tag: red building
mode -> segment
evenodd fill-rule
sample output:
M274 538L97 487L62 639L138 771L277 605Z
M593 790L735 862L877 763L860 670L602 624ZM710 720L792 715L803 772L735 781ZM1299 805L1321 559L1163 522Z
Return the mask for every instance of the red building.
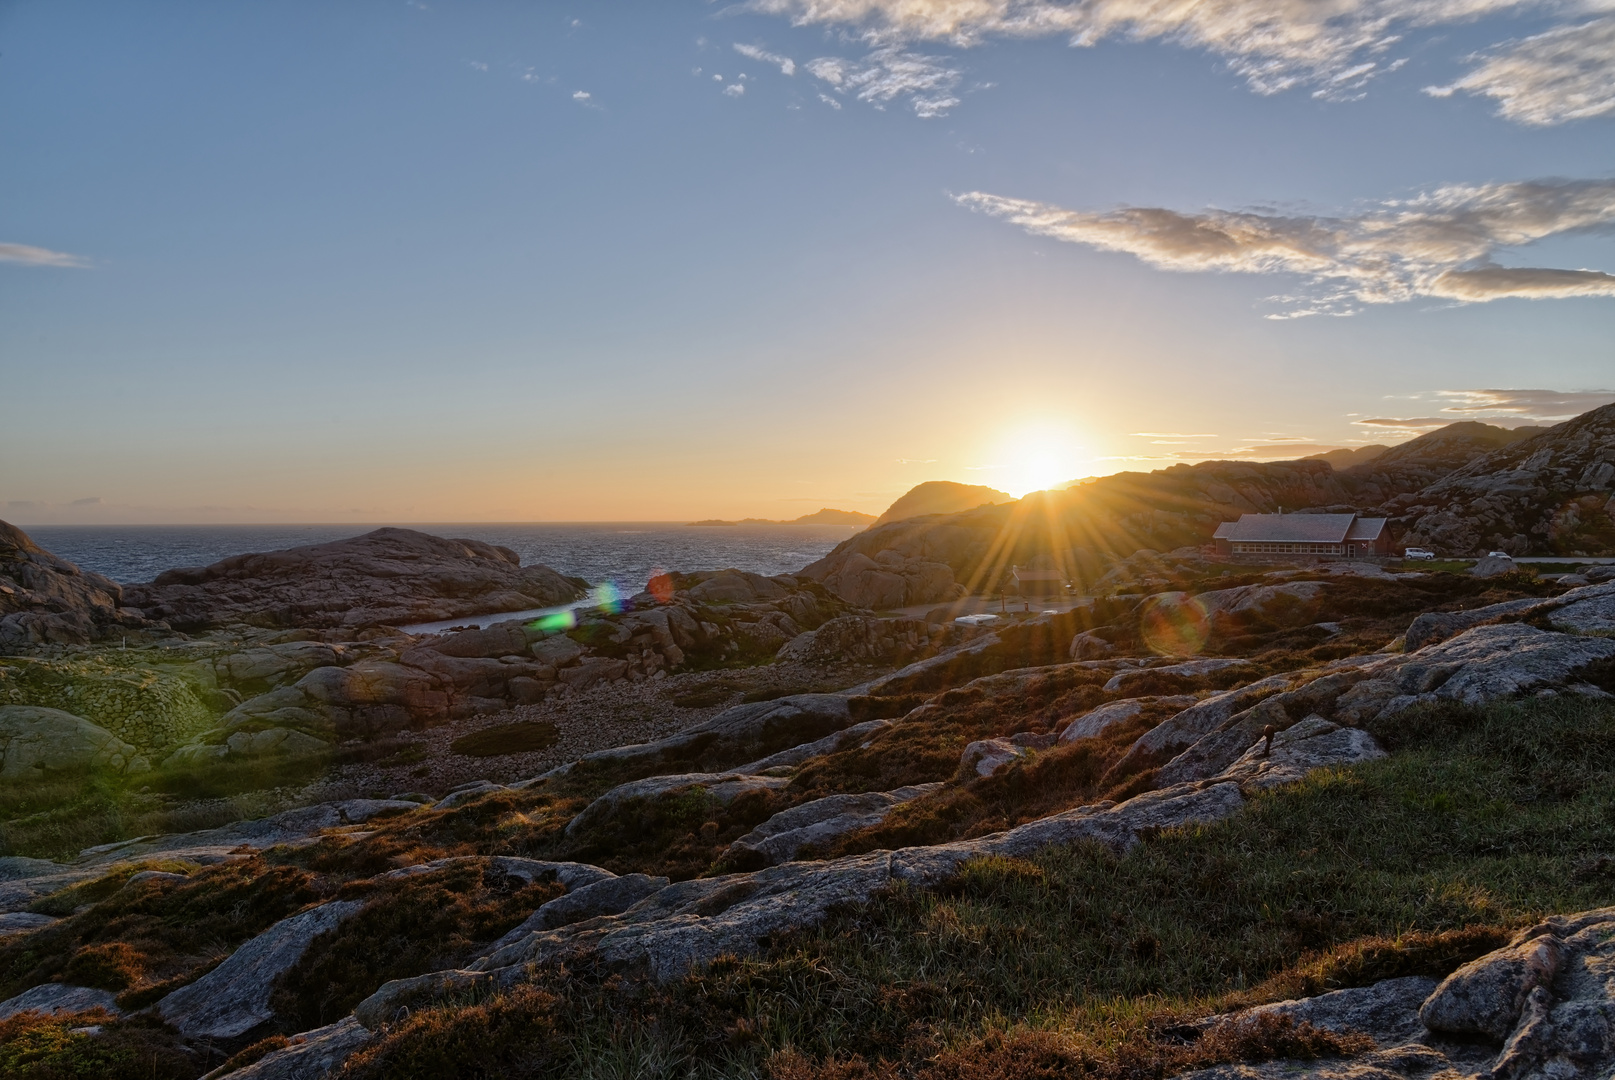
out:
M1358 558L1391 555L1391 544L1386 519L1365 518L1355 514L1243 514L1237 522L1225 522L1213 533L1218 554L1226 557L1296 555L1318 558Z

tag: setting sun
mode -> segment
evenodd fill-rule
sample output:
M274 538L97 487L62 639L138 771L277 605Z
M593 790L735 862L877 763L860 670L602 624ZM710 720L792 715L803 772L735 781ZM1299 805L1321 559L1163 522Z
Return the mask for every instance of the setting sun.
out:
M1019 498L1029 492L1058 487L1076 478L1080 474L1084 447L1077 443L1074 432L1067 426L1052 421L1021 424L1003 438L995 455L997 486Z

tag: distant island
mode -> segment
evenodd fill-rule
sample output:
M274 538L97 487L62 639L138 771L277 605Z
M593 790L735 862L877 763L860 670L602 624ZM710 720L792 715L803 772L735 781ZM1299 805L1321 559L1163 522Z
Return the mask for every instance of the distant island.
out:
M730 526L764 524L773 525L836 525L859 529L866 528L876 520L875 516L859 512L824 508L819 511L790 520L747 518L738 520L708 519L689 522L689 526Z

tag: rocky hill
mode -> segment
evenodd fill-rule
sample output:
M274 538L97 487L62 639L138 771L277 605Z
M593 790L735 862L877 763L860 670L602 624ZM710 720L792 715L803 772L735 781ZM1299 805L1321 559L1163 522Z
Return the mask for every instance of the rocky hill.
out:
M1355 499L1365 506L1379 506L1397 497L1415 492L1494 451L1532 437L1543 429L1534 426L1508 429L1473 421L1452 424L1389 449L1368 462L1345 468L1345 480Z
M877 526L920 516L957 513L988 504L1014 502L1013 496L992 488L978 485L967 485L949 481L930 481L917 485L894 502L873 524Z
M1338 471L1352 467L1369 463L1389 449L1386 445L1372 444L1354 448L1343 448L1305 456L1300 460L1319 460L1327 462Z
M1516 554L1615 555L1615 405L1605 406L1485 454L1414 493L1392 497L1386 503L1405 532L1407 543L1427 545L1452 554L1482 553L1493 548Z
M563 604L583 597L589 584L540 565L522 567L515 551L477 541L446 539L407 529L384 528L350 539L271 552L238 555L207 566L168 570L150 584L129 586L126 601L180 629L198 629L238 623L262 627L351 628L442 620L492 612L522 610Z

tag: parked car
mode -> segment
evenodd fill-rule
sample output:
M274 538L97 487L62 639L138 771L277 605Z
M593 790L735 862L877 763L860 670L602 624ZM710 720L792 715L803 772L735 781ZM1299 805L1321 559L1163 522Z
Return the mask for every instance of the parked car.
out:
M1512 561L1512 557L1509 553L1501 551L1492 551L1487 553L1487 558L1500 558Z
M1408 547L1404 553L1403 559L1425 561L1434 560L1436 557L1434 552L1427 549L1415 547Z

